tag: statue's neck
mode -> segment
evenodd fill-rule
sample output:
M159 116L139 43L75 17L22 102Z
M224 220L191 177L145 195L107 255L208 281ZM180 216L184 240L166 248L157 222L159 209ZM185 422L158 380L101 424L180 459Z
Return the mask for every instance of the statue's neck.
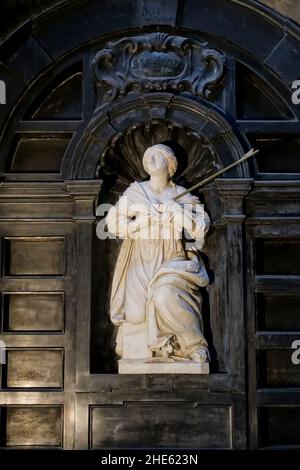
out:
M170 186L170 183L168 175L152 175L148 183L151 189L156 192L159 193L161 193Z

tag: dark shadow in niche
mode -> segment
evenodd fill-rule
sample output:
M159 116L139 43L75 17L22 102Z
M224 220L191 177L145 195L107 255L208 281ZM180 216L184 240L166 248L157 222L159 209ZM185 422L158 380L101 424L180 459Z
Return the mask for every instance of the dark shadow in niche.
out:
M202 296L202 312L203 318L204 336L208 342L208 346L210 354L210 372L213 373L219 372L219 364L217 351L214 344L213 332L211 328L211 317L209 295L207 289L201 287L200 291ZM214 284L215 278L214 271L210 268L210 264L209 257L205 254L201 252L201 256L205 266L209 279L209 285ZM200 201L204 205L204 209L212 222L212 217L208 208L205 202L205 197L203 193L198 193L198 190L195 190ZM211 224L207 236L209 236L214 232L214 228Z
M117 358L114 349L114 342L116 335L116 330L110 319L109 314L110 293L115 262L117 258L120 246L118 241L109 239L103 240L98 239L96 233L96 226L93 237L93 256L92 263L93 267L92 276L91 337L90 360L90 369L91 373L117 373Z
M101 190L99 197L99 203L107 200L107 195L109 192L116 184L118 178L118 174L117 172L113 172L108 169L104 167L99 166L97 170L96 177L103 181L102 183Z
M213 335L210 319L211 315L210 308L209 294L206 288L200 288L200 291L202 299L202 312L201 312L203 320L203 333L205 338L207 342L210 355L210 373L216 373L219 369L219 365L218 361L217 352L214 346ZM214 281L214 272L210 269L208 256L201 252L201 256L205 266L209 279L209 284L212 284Z

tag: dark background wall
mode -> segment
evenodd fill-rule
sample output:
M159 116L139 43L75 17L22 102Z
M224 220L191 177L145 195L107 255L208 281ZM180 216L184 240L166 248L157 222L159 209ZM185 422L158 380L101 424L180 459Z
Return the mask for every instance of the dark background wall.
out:
M17 30L20 26L24 25L32 19L42 13L60 4L71 4L77 2L73 0L62 1L60 0L2 0L1 5L0 28L0 36L3 41L14 31ZM285 16L290 18L296 22L300 23L300 9L299 0L262 0L261 3Z

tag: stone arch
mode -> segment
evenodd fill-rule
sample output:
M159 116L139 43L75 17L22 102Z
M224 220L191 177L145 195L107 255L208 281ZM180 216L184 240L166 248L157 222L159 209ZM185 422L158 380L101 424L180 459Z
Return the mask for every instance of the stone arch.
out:
M78 138L77 145L72 146L71 155L66 154L63 173L73 179L90 179L95 177L95 172L101 155L109 143L109 141L119 134L123 134L131 127L141 123L147 123L154 119L166 120L176 122L208 140L212 146L222 167L239 160L243 153L242 145L228 121L213 109L209 109L204 105L188 98L166 93L154 93L141 96L137 95L119 99L114 103L103 107L93 118ZM249 177L249 171L246 165L237 168L232 172L232 176Z

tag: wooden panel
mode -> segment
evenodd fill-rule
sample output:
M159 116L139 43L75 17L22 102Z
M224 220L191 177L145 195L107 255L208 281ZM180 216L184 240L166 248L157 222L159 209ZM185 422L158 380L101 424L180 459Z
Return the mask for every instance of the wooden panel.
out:
M291 331L296 330L300 330L300 294L285 294L263 293L259 293L257 296L257 326L258 330Z
M90 420L91 436L91 448L112 447L135 447L139 448L146 447L170 447L205 448L209 447L231 448L230 406L198 405L194 403L171 402L171 403L134 402L121 406L98 406L92 407Z
M25 200L16 204L9 202L5 202L0 204L0 217L7 219L16 219L14 218L23 219L25 214L30 214L30 219L39 218L44 218L46 213L48 218L53 218L62 219L71 218L73 213L73 206L72 202L67 202L51 203L51 207L47 206L46 210L44 202L30 203Z
M59 82L57 80L46 89L44 94L48 95L44 101L38 105L37 110L31 110L32 118L42 120L53 120L81 119L82 115L82 74L79 72L67 78L63 77L59 77ZM42 100L40 96L38 100Z
M300 387L300 366L292 363L292 357L293 349L271 349L273 350L259 351L258 357L259 379L259 387Z
M64 239L55 237L51 238L41 237L31 238L13 238L5 240L5 273L8 275L63 275L65 271Z
M26 136L21 137L14 145L11 167L8 171L15 172L47 172L56 173L60 172L61 164L65 153L69 144L71 137L70 135L54 135L44 134L46 135Z
M59 388L63 386L63 357L62 350L40 350L9 350L7 353L7 388L37 388L41 387L54 388Z
M289 110L281 99L275 95L269 84L260 78L260 77L245 66L237 62L236 65L236 89L237 95L236 99L237 109L237 114L239 119L254 120L273 120L287 118L290 114Z
M280 274L300 274L300 240L295 240L261 239L257 241L256 260L257 274L275 275Z
M57 406L40 406L38 407L32 406L30 407L7 407L7 413L6 436L6 446L51 446L60 447L62 444L62 430L61 407Z
M27 331L62 331L64 328L64 293L8 293L3 295L4 299L3 303L4 319L4 331L10 332Z
M300 145L300 140L298 136L296 137L292 135L280 135L277 134L273 135L247 135L253 147L260 150L261 154L263 154L263 158L258 157L256 161L258 166L259 173L300 173L300 161L299 157Z
M268 407L262 407L259 411L259 425L260 445L261 447L276 446L280 445L283 446L300 446L300 435L299 431L300 415L300 406L272 406Z

